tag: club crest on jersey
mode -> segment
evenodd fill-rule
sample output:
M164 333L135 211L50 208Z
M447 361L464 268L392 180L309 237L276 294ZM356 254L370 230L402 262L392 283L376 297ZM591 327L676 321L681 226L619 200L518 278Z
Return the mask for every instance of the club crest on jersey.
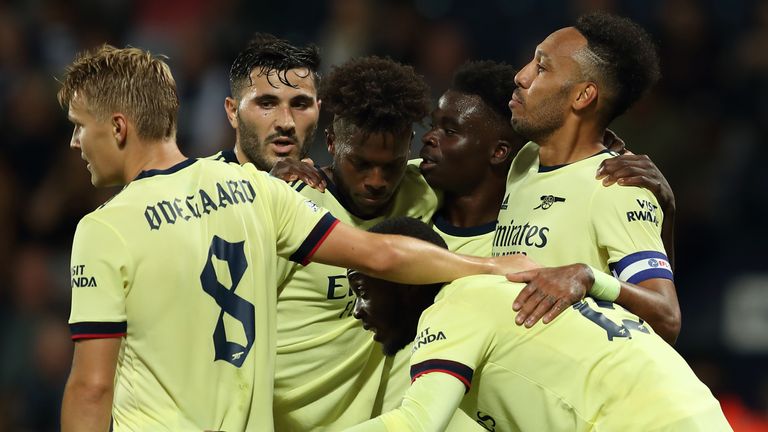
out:
M557 197L553 195L545 195L540 197L542 202L533 210L541 208L542 210L546 210L551 207L555 203L560 202L564 202L567 200L561 197Z
M307 199L303 202L307 205L308 208L314 212L318 212L320 209L318 205L312 201Z

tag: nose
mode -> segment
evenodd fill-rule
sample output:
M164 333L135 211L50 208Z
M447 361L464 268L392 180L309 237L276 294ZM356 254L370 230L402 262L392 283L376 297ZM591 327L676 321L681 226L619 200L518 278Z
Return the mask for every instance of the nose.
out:
M295 128L295 123L291 109L291 108L286 106L278 109L275 127L279 130L292 133Z
M528 88L530 84L531 75L530 72L532 69L533 62L529 62L526 66L521 69L514 77L514 81L517 87Z
M70 141L70 148L73 149L80 149L80 144L78 136L77 138L73 133L73 135Z
M363 309L361 305L361 301L359 301L356 297L355 302L353 308L353 315L355 319L360 320L364 317L364 313Z
M365 179L364 185L367 190L374 195L378 195L382 194L386 191L388 183L385 177L383 170L379 167L373 167L368 173Z
M437 140L435 136L434 129L430 129L429 131L422 136L422 143L425 145L434 146L437 144Z

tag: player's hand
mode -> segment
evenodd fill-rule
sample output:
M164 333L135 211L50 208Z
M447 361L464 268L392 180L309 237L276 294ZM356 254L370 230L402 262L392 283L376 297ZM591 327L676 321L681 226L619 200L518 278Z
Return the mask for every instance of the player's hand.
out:
M585 264L574 264L566 266L536 269L507 275L508 281L528 283L518 295L513 304L513 310L517 311L516 323L530 328L543 317L544 324L548 324L567 308L573 304L583 299L594 282L594 277L591 271Z
M288 182L297 180L301 180L313 188L321 191L325 190L326 185L325 181L314 166L314 162L309 158L302 159L301 161L289 158L285 158L277 161L270 172L270 175Z
M673 192L665 177L647 155L635 155L628 151L619 156L603 160L596 174L596 179L602 179L604 187L617 183L622 186L636 186L644 188L652 192L663 209L667 211L675 209L675 200Z
M609 129L606 129L603 138L603 145L608 149L619 154L632 153L626 148L626 144L623 139L619 137L616 133Z

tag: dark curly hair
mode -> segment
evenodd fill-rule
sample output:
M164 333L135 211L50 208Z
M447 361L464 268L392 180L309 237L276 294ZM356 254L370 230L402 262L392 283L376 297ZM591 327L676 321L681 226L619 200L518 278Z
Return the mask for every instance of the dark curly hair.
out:
M334 68L323 81L321 85L320 94L324 107L338 119L344 120L368 133L388 132L398 134L410 129L414 123L422 121L430 111L430 99L428 86L420 75L416 74L412 67L400 64L390 59L372 56L356 58Z
M255 33L246 46L237 56L230 69L230 88L232 97L237 97L243 88L251 84L250 74L256 68L260 68L259 75L267 75L275 71L278 79L282 84L296 88L287 78L287 72L292 69L301 68L307 68L314 79L316 86L320 80L318 72L321 61L318 48L314 45L299 47L291 44L287 41L270 34L262 33Z
M596 12L579 16L575 28L588 40L588 49L580 62L584 68L588 79L594 79L607 87L609 104L603 116L607 123L622 114L659 80L660 74L659 58L656 47L648 33L638 25L629 19L602 12Z
M501 117L502 122L509 123L510 114L508 103L516 86L514 80L517 70L509 64L490 61L476 61L466 63L457 70L453 77L451 88L460 92L479 96L488 107Z

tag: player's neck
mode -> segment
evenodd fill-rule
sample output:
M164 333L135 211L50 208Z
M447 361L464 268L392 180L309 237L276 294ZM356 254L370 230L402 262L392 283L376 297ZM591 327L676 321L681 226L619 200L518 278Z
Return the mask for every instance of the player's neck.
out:
M178 147L174 137L166 140L146 141L138 141L132 146L126 155L125 166L125 182L127 183L131 181L143 171L152 170L162 170L170 168L186 159Z
M242 165L246 163L252 162L242 150L239 141L235 144L234 150L235 156L239 164Z
M567 122L561 127L545 138L536 142L540 147L539 154L540 164L544 166L553 166L569 164L585 159L605 149L602 141L604 129L590 122L573 120Z
M480 182L473 189L460 192L444 192L443 207L439 211L450 225L463 228L480 226L497 220L501 202L504 196L506 184L506 177L501 175L489 174L484 180Z

